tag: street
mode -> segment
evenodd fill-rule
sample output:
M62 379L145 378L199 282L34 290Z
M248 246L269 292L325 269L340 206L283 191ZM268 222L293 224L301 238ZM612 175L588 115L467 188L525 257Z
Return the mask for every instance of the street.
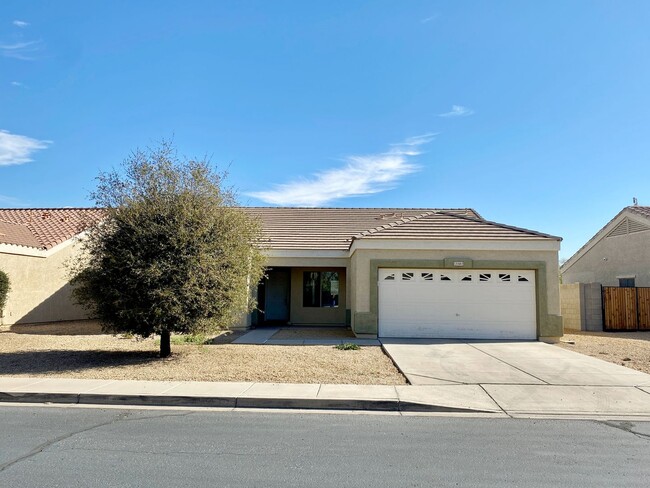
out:
M535 420L426 416L225 411L115 409L0 405L0 487L182 487L289 487L316 486L321 487L478 486L646 487L650 481L650 423L573 420Z

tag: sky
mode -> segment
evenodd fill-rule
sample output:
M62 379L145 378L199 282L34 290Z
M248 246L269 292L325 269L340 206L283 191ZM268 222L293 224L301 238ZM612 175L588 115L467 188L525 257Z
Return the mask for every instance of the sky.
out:
M219 169L226 170L242 204L356 207L474 208L487 219L564 237L560 258L568 258L635 197L642 206L650 203L650 1L386 1L382 0L246 1L73 1L3 0L0 4L0 207L93 206L89 196L99 172L117 167L135 149L156 146L162 139L172 139L180 155L210 159Z

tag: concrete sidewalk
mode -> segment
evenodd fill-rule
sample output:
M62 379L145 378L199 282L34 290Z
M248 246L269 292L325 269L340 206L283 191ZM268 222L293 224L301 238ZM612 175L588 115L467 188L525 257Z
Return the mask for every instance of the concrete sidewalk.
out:
M55 403L70 404L142 406L247 408L279 408L333 410L358 410L392 412L436 412L518 417L630 418L650 420L650 387L624 387L492 384L480 385L409 385L391 386L367 385L289 384L204 382L127 381L0 377L0 402Z
M463 385L450 388L429 387L366 385L298 384L227 382L120 381L104 380L30 378L0 377L0 401L9 402L170 406L192 406L238 408L276 408L390 411L504 413L478 385Z

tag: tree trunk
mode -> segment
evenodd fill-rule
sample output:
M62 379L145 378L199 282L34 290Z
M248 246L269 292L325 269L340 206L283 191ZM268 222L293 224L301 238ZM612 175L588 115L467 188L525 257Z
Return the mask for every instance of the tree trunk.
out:
M166 329L162 329L160 336L160 357L163 358L170 356L171 354L170 332Z

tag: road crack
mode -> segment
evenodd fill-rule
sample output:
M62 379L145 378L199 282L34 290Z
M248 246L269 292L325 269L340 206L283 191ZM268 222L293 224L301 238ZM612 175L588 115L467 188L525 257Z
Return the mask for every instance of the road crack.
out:
M596 420L595 422L599 424L603 425L632 434L639 438L646 440L650 440L650 434L641 433L632 429L636 426L631 422L623 421L619 422L609 421L604 421Z
M129 417L133 412L127 411L121 413L109 420L102 422L67 433L47 441L37 446L27 453L7 462L0 464L0 473L13 466L30 459L38 455L47 449L74 436L81 434L106 426L125 421L137 421L170 417L184 417L192 414L195 412L188 412L180 414L166 414L143 417Z

